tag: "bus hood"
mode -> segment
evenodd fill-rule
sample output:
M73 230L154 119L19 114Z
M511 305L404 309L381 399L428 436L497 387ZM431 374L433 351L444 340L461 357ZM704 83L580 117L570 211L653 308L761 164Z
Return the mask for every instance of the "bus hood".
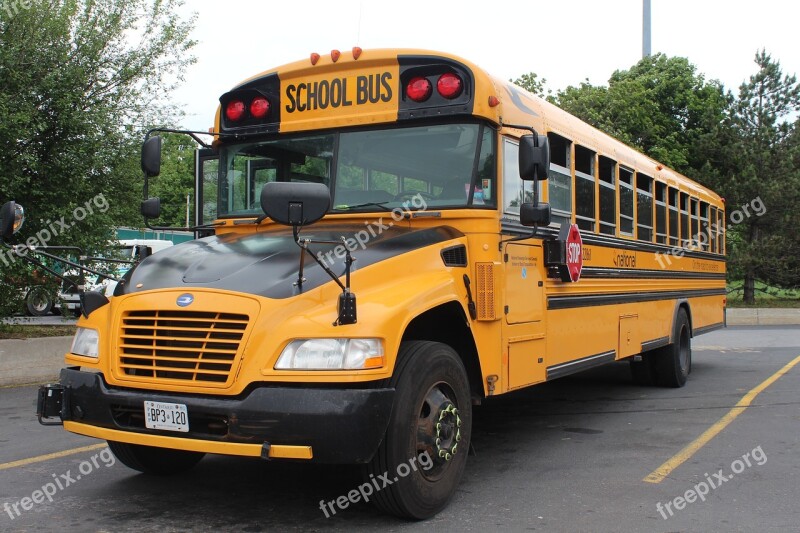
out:
M127 273L115 290L116 295L159 289L210 288L246 293L275 299L286 298L307 292L333 280L306 252L302 289L296 285L300 264L301 248L295 243L291 229L282 229L251 234L224 234L191 241L169 248L149 257ZM462 233L450 226L422 229L409 229L392 226L370 232L363 224L303 228L301 238L310 239L309 250L338 276L345 274L345 248L343 244L316 244L315 241L333 241L339 243L344 236L354 258L352 272L386 259L420 248L460 237Z

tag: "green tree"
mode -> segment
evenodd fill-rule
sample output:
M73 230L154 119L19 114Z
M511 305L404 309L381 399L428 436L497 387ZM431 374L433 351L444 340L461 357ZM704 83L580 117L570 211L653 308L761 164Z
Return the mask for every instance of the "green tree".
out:
M22 242L51 229L47 245L76 245L90 251L102 248L111 236L113 226L140 222L138 211L141 187L138 154L143 131L153 124L168 124L179 115L165 98L181 79L185 68L195 60L190 53L194 43L189 36L195 18L183 19L177 14L182 0L45 0L0 10L0 141L0 200L12 199L25 206L28 218L19 238ZM107 201L107 209L94 208L86 217L79 208L101 204L100 199ZM13 268L0 264L1 274L15 278ZM64 219L67 227L55 224Z
M518 78L508 80L513 83L534 94L543 98L551 99L552 90L546 89L547 80L544 78L539 79L538 75L531 71L530 73L524 74Z
M179 134L160 134L163 138L161 172L158 177L150 179L150 197L160 197L162 215L156 222L161 225L184 227L187 223L187 195L189 199L189 225L194 224L194 154L198 144L188 136Z
M686 58L657 55L644 58L628 70L616 70L610 78L607 86L593 86L587 81L577 87L571 86L557 93L555 103L590 124L640 150L659 161L702 182L710 181L714 176L705 176L721 163L718 140L729 123L725 120L732 98L717 81L707 81Z
M755 280L761 279L784 286L795 287L800 285L800 266L797 259L800 254L800 244L796 229L800 220L796 209L800 203L800 145L797 122L791 122L800 109L800 86L795 75L784 75L778 62L763 50L754 56L758 71L741 85L731 121L735 127L736 140L729 147L728 156L735 166L729 177L718 185L728 202L729 217L734 224L731 230L730 260L732 269L744 280L744 302L750 304L755 303ZM760 213L746 207L759 202L764 208Z

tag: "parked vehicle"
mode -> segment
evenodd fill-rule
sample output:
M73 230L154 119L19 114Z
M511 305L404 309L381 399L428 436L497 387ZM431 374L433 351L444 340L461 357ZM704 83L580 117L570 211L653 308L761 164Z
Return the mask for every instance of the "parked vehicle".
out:
M60 305L64 309L77 314L80 308L80 292L78 287L82 285L85 291L99 291L107 296L111 296L116 288L117 282L107 277L92 274L84 276L83 284L80 280L81 276L77 270L72 270L65 275L69 279L62 282L61 290L58 295ZM138 254L139 246L147 246L149 256L174 245L171 241L152 239L132 239L119 241L120 246L115 249L104 265L111 275L118 278L122 277L130 268L130 266L139 260ZM104 264L102 260L98 260L96 266Z

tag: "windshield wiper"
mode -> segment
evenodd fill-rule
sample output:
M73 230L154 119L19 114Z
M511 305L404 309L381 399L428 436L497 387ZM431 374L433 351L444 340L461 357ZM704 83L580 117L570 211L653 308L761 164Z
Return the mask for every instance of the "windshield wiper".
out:
M350 205L343 204L335 206L331 211L349 211L353 209L361 208L366 207L377 207L385 211L390 212L393 210L385 205L390 202L386 201L387 202L367 202L358 204Z

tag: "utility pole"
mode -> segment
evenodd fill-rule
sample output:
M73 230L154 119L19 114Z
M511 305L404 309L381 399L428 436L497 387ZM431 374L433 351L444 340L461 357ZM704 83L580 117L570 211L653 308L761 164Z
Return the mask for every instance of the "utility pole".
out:
M651 0L643 0L643 23L642 46L642 56L643 58L651 56Z

